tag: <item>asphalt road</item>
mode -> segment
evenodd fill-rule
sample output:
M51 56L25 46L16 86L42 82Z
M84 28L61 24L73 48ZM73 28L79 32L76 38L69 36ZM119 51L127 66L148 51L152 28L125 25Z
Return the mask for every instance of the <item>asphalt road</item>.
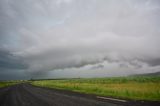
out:
M37 87L33 86L29 84L19 84L13 86L4 88L0 88L0 106L158 106L158 105L160 106L158 102L154 102L132 101L128 101L124 102L113 100L109 100L101 98L97 98L97 97L93 95L89 95L78 93L68 91L52 89Z

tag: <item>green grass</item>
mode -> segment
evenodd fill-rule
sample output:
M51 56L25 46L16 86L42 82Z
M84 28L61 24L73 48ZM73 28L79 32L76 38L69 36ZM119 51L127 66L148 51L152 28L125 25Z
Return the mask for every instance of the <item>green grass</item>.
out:
M73 79L55 80L43 80L30 82L34 85L44 87L62 89L69 90L79 92L90 94L94 94L102 96L106 96L119 98L126 99L141 100L160 101L160 77L147 77L143 76L145 77L124 77L106 78L100 78L82 79Z
M9 86L17 84L21 82L22 81L0 81L0 88Z

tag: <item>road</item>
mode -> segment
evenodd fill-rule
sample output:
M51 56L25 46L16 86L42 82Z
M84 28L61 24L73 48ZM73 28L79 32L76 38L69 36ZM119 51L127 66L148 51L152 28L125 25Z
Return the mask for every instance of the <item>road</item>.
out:
M156 102L144 102L130 101L122 102L124 101L109 100L101 98L97 98L97 97L93 95L89 95L78 93L68 91L52 89L45 88L32 86L32 85L24 83L25 84L20 84L4 88L0 88L0 106L157 106L160 104Z

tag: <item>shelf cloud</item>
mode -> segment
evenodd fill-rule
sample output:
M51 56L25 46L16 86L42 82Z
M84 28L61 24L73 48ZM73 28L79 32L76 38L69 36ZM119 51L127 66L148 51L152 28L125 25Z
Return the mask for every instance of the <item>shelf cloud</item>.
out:
M25 78L38 77L42 77L46 78L51 77L97 77L110 76L125 75L141 73L155 72L160 71L160 29L160 4L159 0L121 0L123 1L115 0L79 0L81 1L73 0L28 0L24 1L20 0L1 0L0 3L0 72L0 79L2 75L4 79L8 79L11 75L14 79L21 78L27 74ZM17 73L16 77L12 76L13 75ZM11 71L15 69L20 71Z

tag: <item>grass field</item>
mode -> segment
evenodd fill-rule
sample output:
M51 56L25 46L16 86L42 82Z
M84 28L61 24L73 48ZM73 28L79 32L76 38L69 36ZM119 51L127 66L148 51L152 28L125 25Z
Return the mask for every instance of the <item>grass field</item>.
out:
M20 83L20 81L0 81L0 88L9 86L14 85Z
M160 101L160 77L148 77L143 76L139 77L124 77L106 78L102 78L80 79L74 79L48 80L32 81L32 84L38 86L52 88L63 89L68 90L85 93L90 94L94 94L102 96L106 96L119 98L126 99L141 100Z

